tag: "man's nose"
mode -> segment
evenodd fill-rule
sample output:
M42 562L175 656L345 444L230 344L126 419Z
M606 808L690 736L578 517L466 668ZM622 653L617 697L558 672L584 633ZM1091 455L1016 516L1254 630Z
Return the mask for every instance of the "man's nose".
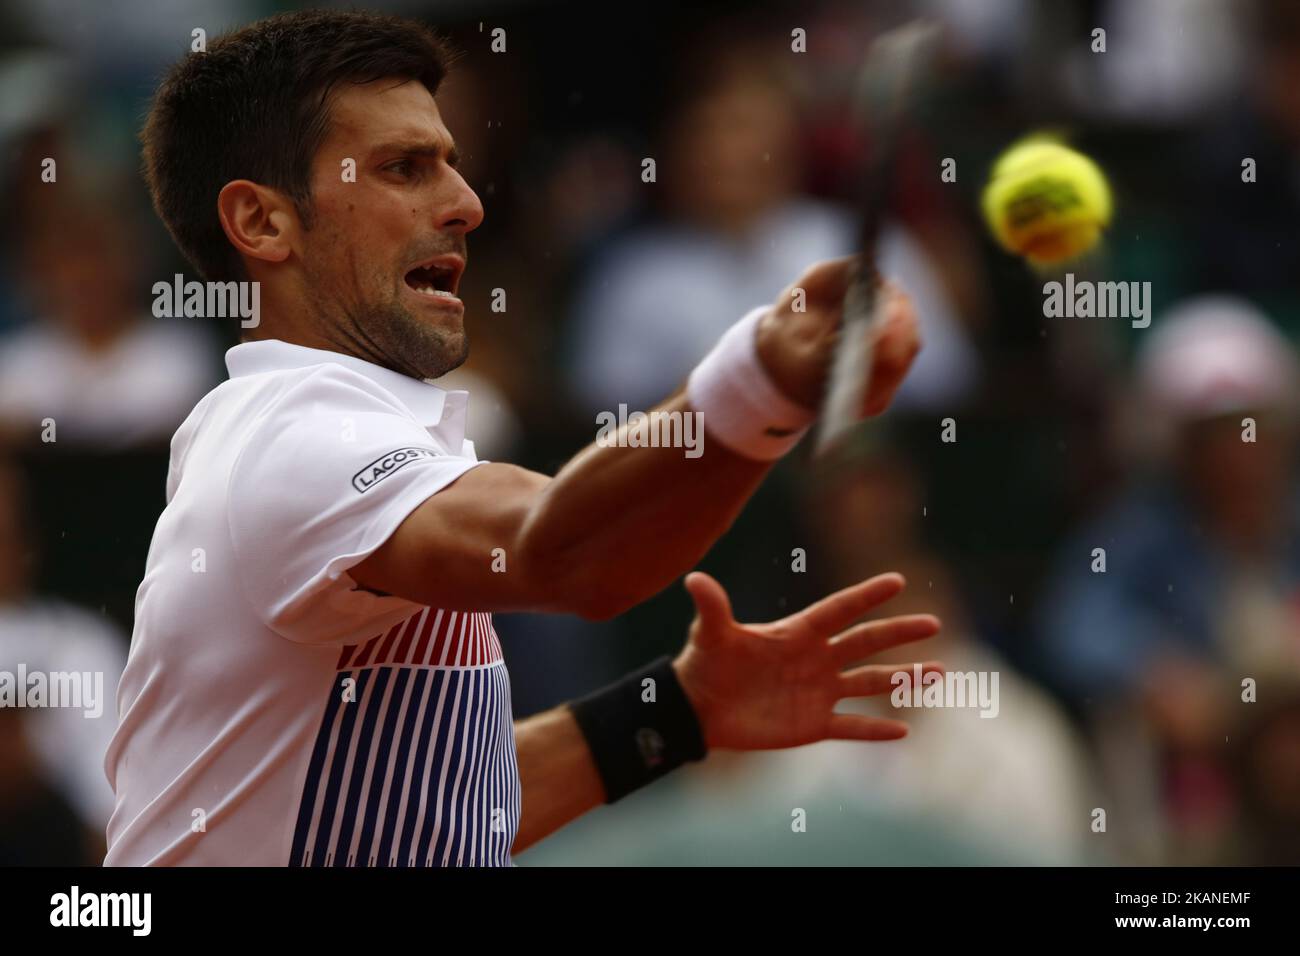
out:
M440 228L456 230L466 234L475 229L482 223L484 216L483 206L478 196L456 169L451 171L451 180L449 184L450 195L440 205Z

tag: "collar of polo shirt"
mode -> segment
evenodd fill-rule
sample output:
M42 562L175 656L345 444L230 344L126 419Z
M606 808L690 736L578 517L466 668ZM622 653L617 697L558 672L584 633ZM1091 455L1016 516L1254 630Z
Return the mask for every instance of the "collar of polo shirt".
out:
M429 380L418 380L347 354L302 346L273 339L244 342L229 349L226 354L226 364L231 378L267 372L309 367L322 364L336 364L362 374L390 392L409 408L422 425L431 430L436 426L440 434L453 450L463 443L468 395L468 391L443 389Z

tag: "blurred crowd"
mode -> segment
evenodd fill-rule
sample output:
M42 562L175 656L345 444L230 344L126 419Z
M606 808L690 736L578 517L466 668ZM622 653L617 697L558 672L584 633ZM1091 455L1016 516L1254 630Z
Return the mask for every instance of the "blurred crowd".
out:
M813 261L853 252L865 139L848 110L858 64L873 35L919 13L939 18L946 30L934 88L902 142L902 168L879 259L916 301L926 347L892 409L827 464L797 452L781 464L701 567L720 578L740 620L771 620L871 574L898 569L911 584L887 611L939 613L946 629L923 653L957 670L999 674L997 717L961 709L909 711L909 739L748 755L720 754L578 822L519 857L520 864L673 863L1300 863L1300 122L1300 6L1285 0L890 0L878 3L659 4L616 30L596 3L455 5L448 20L430 0L378 0L370 5L436 22L463 52L438 100L486 211L462 286L472 357L441 383L471 391L469 433L481 456L552 472L595 434L598 411L649 408L676 388L729 323L775 295ZM101 768L140 575L164 493L169 437L197 400L220 380L237 325L151 315L152 283L191 274L147 206L134 136L158 71L188 50L195 25L211 34L286 6L262 0L140 1L111 13L95 4L4 0L0 15L0 647L0 670L101 670L111 700L101 717L0 706L0 864L99 862L111 796ZM1106 168L1118 211L1103 250L1075 270L1098 279L1151 282L1155 318L1145 330L1117 320L1043 318L1042 276L994 247L977 215L979 191L995 155L1024 132L1054 128ZM527 614L498 616L518 717L578 695L684 643L692 605L675 587L610 623ZM506 29L506 53L488 47L493 27ZM956 182L940 179L942 160L955 159ZM888 700L846 703L879 713Z

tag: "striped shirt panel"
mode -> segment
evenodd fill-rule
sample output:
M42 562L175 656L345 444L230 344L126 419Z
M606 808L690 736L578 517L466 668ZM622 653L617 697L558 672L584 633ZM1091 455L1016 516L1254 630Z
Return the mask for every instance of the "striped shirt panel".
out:
M401 866L508 865L521 810L508 675L490 613L426 609L362 644L343 647L312 753L300 803L289 864L296 866Z

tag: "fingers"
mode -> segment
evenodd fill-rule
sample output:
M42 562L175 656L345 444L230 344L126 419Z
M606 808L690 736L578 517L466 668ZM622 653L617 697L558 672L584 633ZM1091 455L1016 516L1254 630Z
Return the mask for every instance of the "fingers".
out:
M842 299L858 267L859 257L854 255L840 258L820 261L810 266L791 288L802 288L810 301L838 301Z
M829 637L842 630L872 609L887 601L902 591L906 582L901 574L890 572L872 578L832 594L811 605L792 617L800 624L808 626L821 636Z
M897 674L905 674L910 680L914 674L914 665L910 664L900 665L865 665L839 674L838 685L840 697L857 697L874 696L891 690L895 686L893 677ZM942 663L937 661L928 661L921 665L922 678L931 673L942 674L944 670Z
M877 741L894 740L907 736L908 726L900 721L855 714L836 714L831 715L827 731L827 739Z
M728 596L720 584L708 574L701 572L693 572L685 578L685 585L695 605L700 626L700 636L706 640L711 636L719 636L734 622Z
M914 308L910 299L896 287L889 286L887 292L886 315L875 346L870 388L864 414L873 415L883 412L906 375L921 347L921 342Z
M885 649L931 637L939 632L942 622L936 617L927 613L895 617L861 624L835 636L828 642L835 667L841 669L871 656Z

